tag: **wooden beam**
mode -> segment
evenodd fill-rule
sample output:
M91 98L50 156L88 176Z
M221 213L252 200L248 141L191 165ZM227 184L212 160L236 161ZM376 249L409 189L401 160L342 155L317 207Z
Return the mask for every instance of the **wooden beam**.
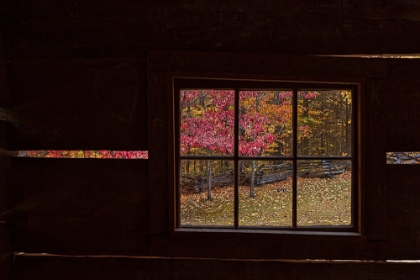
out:
M138 7L144 9L131 18L125 13L122 20L112 18L96 20L93 18L79 19L75 17L64 19L58 15L54 18L39 18L35 19L15 17L8 20L3 20L1 30L5 39L5 54L8 59L43 57L53 58L74 57L142 57L146 51L153 49L259 53L288 54L347 54L418 53L417 35L420 30L420 21L405 21L401 18L391 19L378 19L373 17L351 16L329 12L327 16L308 15L304 12L293 15L277 15L267 11L254 12L251 7L246 12L222 11L223 6L216 6L216 17L213 11L201 11L193 8L189 11L178 9L166 11L171 5L150 5Z
M345 262L317 261L269 260L237 260L203 259L161 258L100 257L34 256L16 255L13 270L13 277L18 280L35 279L153 279L214 279L218 278L229 279L279 279L292 280L301 279L310 280L314 279L333 280L340 279L344 280L371 279L391 280L395 279L408 280L416 279L420 271L420 263L358 262L352 261Z

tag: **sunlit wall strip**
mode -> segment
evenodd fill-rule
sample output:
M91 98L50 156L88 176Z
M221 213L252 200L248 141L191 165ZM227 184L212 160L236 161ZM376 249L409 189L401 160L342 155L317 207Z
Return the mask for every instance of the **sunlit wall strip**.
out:
M386 155L386 162L387 164L396 165L407 165L420 164L420 151L413 151L411 152L387 152Z
M83 158L106 159L148 159L148 151L127 151L105 150L26 150L24 151L18 151L16 154L17 157L43 158Z

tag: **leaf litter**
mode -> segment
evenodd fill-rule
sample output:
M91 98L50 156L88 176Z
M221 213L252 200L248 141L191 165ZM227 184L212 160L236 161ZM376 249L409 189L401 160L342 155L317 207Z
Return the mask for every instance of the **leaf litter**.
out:
M351 178L350 171L330 179L318 178L298 178L297 187L297 226L328 225L350 225L351 217ZM292 181L289 177L287 180L255 187L254 192L256 197L250 197L249 186L239 186L239 226L292 226ZM211 200L207 199L207 192L197 193L185 190L181 191L180 205L181 225L214 226L234 226L234 190L233 186L214 187L211 191Z

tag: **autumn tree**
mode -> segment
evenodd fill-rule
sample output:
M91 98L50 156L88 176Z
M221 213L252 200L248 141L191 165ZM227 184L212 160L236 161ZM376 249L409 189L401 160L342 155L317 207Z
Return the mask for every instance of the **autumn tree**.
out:
M233 152L234 134L233 130L234 126L234 91L228 90L185 90L181 92L180 113L181 117L180 132L180 138L181 144L180 149L181 155L231 155ZM207 197L211 200L211 194L213 159L206 162L207 186ZM189 171L189 165L185 168Z
M254 196L254 186L256 179L256 157L262 158L258 162L262 163L265 156L292 156L292 115L293 93L289 91L264 91L239 91L238 154L242 157L255 157L249 161L243 160L239 162L241 174L245 169L250 171L250 197ZM180 96L180 155L197 155L202 156L233 155L234 149L234 116L235 94L234 90L182 90ZM297 139L298 155L333 155L342 156L350 151L351 135L351 91L339 90L326 90L324 91L298 91L297 96ZM213 169L213 160L205 160L207 179L207 193L210 200ZM185 170L188 174L190 161L186 161Z
M183 90L180 97L181 110L180 138L181 142L180 149L181 155L232 155L234 139L234 91L202 90ZM263 156L265 151L280 143L282 133L279 133L278 127L286 127L286 124L291 125L291 92L255 91L241 91L239 95L240 109L239 115L238 148L240 156L250 156L254 157ZM208 160L206 169L208 181L207 188L209 199L211 196L212 160ZM251 174L250 196L254 196L255 166L255 161L252 161ZM288 126L286 136L292 132ZM289 148L291 143L286 143ZM186 166L187 172L190 167ZM276 133L281 136L276 137Z
M315 156L328 155L343 156L348 154L351 150L351 92L344 90L331 90L327 91L302 91L298 92L298 154L303 155Z
M239 138L239 155L244 156L261 157L280 151L280 143L283 141L286 146L291 146L290 139L287 139L291 129L291 106L290 99L292 95L290 92L264 91L241 91L239 95L240 99L240 110L239 127L240 131ZM255 173L256 161L251 159L250 197L254 197ZM287 132L282 134L282 126ZM281 139L286 136L286 139Z

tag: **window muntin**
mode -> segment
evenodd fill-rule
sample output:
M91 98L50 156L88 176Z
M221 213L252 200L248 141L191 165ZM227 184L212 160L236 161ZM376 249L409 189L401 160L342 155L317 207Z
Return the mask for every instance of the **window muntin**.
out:
M177 168L180 172L177 179L177 227L255 228L299 230L357 231L356 146L354 108L357 86L350 84L296 83L223 80L175 79L176 132L175 143Z

